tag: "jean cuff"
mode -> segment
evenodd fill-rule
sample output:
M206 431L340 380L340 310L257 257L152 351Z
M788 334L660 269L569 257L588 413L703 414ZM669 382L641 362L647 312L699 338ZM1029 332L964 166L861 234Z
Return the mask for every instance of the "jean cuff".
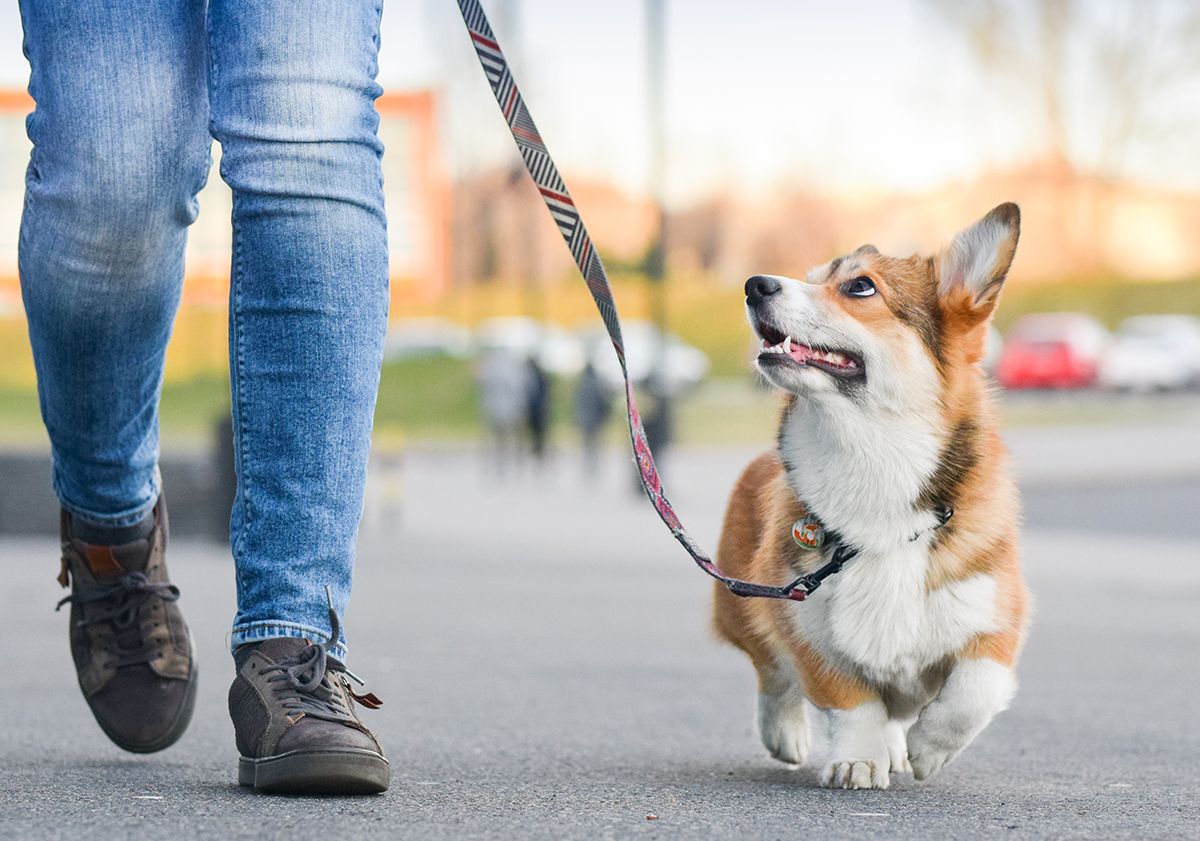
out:
M136 525L146 518L153 510L161 494L161 478L157 467L149 481L149 501L142 505L112 514L97 514L71 502L66 497L65 486L55 465L52 481L53 488L62 508L75 517L92 525L107 528L125 528Z
M240 645L256 643L273 638L288 638L303 639L310 642L323 641L329 638L329 631L311 626L281 621L265 621L235 626L231 636L230 649L232 654ZM346 648L343 640L338 640L335 645L330 646L329 654L342 663L346 663Z
M112 515L98 515L74 505L59 497L60 506L76 519L98 527L114 529L125 528L139 524L153 511L158 499L157 493L146 506Z

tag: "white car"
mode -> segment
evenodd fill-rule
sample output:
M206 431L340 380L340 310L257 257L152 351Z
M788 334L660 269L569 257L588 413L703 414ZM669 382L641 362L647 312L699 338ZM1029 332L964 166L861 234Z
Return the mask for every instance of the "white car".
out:
M1200 385L1200 318L1186 315L1142 315L1128 318L1120 324L1110 347L1101 359L1098 382L1106 388L1140 392L1181 389Z

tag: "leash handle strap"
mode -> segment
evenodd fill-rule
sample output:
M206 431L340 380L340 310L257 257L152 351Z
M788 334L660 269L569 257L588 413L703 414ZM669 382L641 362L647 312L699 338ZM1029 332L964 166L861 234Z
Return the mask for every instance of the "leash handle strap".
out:
M629 429L642 487L664 524L702 570L724 583L734 595L803 601L807 594L803 578L781 587L757 584L726 576L687 533L668 500L646 437L626 363L624 345L615 302L604 264L595 249L578 210L539 133L513 77L506 59L478 0L458 0L458 4L481 65L523 160L562 236L567 245L599 311L619 362L624 380Z

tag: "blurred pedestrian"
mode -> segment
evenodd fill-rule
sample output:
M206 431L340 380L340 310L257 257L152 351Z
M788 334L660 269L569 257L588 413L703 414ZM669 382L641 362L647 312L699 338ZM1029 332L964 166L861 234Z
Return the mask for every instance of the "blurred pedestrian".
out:
M612 409L612 393L597 371L593 363L589 360L580 376L576 388L574 403L574 418L580 432L585 476L594 476L598 470L600 461L599 455L602 432L611 415Z
M529 387L527 370L521 360L516 354L500 349L487 352L479 361L476 374L485 421L489 459L498 476L505 475L510 464L518 465L523 447L522 427L525 422Z
M35 108L26 123L32 146L17 255L42 412L52 446L54 489L61 504L62 585L70 588L69 638L80 687L97 722L114 743L131 752L160 751L177 741L190 723L196 696L195 650L165 563L169 521L159 473L158 413L165 352L182 289L186 230L199 211L196 196L209 175L212 138L221 143L221 174L232 190L233 253L230 316L233 452L238 483L230 522L238 604L230 641L236 675L228 696L243 786L288 793L368 793L387 789L390 769L378 741L358 718L355 699L376 703L349 690L340 617L349 597L387 317L389 271L376 100L380 12L378 0L176 0L172 2L19 0Z
M526 420L532 453L537 465L543 465L546 457L550 420L550 408L551 386L549 376L538 360L536 353L531 353L526 362Z

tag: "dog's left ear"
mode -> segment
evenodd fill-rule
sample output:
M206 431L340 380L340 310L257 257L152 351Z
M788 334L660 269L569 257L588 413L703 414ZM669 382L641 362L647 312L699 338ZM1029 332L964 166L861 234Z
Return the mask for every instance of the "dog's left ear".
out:
M956 235L950 244L939 255L937 260L938 292L944 302L965 308L986 318L993 310L1015 254L1020 232L1020 211L1016 204L1009 202L998 206L972 225Z

